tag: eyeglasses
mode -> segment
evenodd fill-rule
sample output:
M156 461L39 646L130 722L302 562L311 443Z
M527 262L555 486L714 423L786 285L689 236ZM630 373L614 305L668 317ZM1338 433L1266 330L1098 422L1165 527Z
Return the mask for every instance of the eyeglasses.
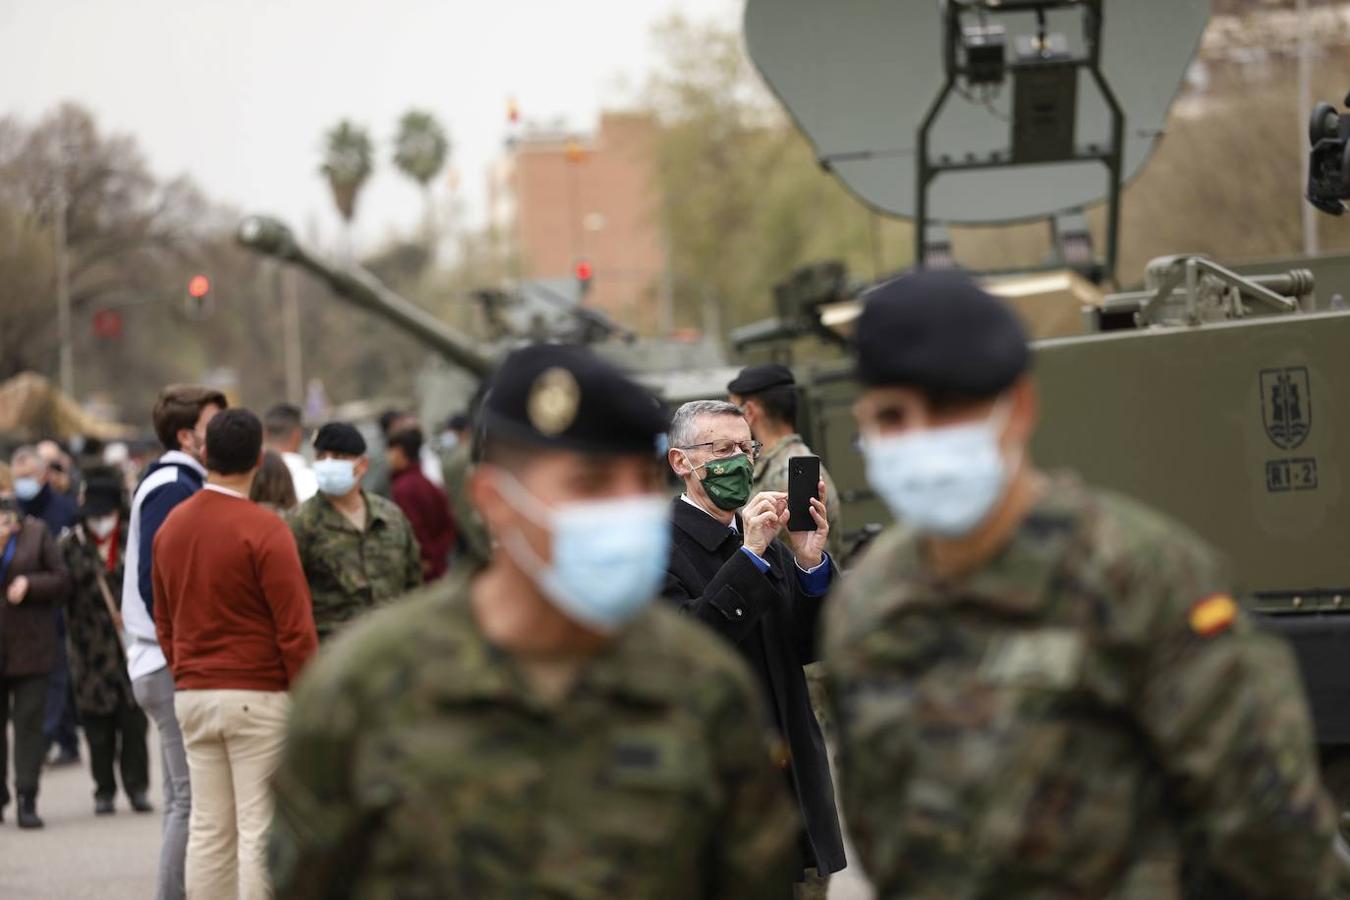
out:
M724 439L716 441L707 442L681 447L676 449L689 450L704 448L710 448L714 458L721 458L730 456L736 453L743 453L752 460L756 459L763 445L757 441L750 441L738 442Z

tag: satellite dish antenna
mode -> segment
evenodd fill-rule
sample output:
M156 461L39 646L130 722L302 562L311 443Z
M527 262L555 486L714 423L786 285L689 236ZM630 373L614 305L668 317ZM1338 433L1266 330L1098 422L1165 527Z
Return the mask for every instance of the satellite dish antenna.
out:
M1112 277L1117 257L1120 187L1140 171L1156 144L1208 20L1211 0L746 0L745 33L751 59L815 149L819 161L863 201L881 212L916 219L916 262L924 261L930 223L992 224L1059 217L1106 198L1108 205L1108 233L1104 275Z

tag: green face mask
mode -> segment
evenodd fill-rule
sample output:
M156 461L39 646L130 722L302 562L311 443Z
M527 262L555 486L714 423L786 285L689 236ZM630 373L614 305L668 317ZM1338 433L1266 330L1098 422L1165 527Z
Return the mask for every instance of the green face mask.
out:
M750 495L753 467L748 458L743 453L728 458L711 460L701 467L707 469L707 475L702 481L703 488L715 505L720 509L728 511L739 509L744 506Z

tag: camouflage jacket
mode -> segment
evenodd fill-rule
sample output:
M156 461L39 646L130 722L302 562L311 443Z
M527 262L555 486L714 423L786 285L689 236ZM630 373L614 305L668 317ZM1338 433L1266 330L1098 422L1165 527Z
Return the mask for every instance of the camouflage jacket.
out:
M815 455L799 434L794 433L784 437L771 448L766 448L755 464L752 485L753 492L766 491L788 492L788 461L794 457ZM821 471L822 478L826 483L826 510L830 531L828 549L832 557L837 561L842 559L843 535L840 522L840 502L834 482L822 462Z
M469 502L467 484L472 468L471 444L466 441L459 444L441 456L446 493L450 501L452 513L459 528L457 554L453 564L477 568L485 566L491 559L491 541L485 525L477 511Z
M1124 498L1089 491L1071 477L1059 477L1001 554L977 573L951 584L926 577L917 539L897 530L882 536L827 608L826 684L837 715L843 804L860 858L883 900L994 898L1171 900L1184 896L1180 869L1206 868L1230 887L1211 896L1291 899L1332 897L1334 813L1320 786L1311 724L1289 648L1245 619L1226 592L1225 577L1211 552L1185 529Z
M422 584L419 547L408 521L392 501L363 490L367 506L367 528L359 532L321 491L305 503L288 518L313 599L314 618L319 638L324 640L353 618Z
M98 584L98 576L101 571L114 601L120 608L123 571L122 553L125 549L126 523L124 519L120 524L120 538L116 569L109 573L90 535L78 524L64 530L60 538L60 545L73 586L66 602L67 644L73 694L78 711L85 715L108 715L116 711L120 699L135 705L129 679L122 641Z
M698 898L750 899L788 897L797 862L798 821L765 739L767 724L751 676L729 647L676 612L652 604L582 671L566 697L554 705L537 699L509 655L486 641L471 610L468 579L461 570L344 633L312 662L296 690L285 753L276 780L277 803L268 856L278 898L427 898L691 900Z

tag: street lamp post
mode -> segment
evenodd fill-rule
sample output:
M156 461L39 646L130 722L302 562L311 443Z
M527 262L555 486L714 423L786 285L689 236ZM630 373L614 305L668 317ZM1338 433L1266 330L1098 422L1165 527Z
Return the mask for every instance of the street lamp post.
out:
M70 293L66 227L67 199L64 181L64 163L62 162L56 178L54 194L54 230L56 266L56 294L59 348L59 383L62 391L68 396L74 398L73 332Z

